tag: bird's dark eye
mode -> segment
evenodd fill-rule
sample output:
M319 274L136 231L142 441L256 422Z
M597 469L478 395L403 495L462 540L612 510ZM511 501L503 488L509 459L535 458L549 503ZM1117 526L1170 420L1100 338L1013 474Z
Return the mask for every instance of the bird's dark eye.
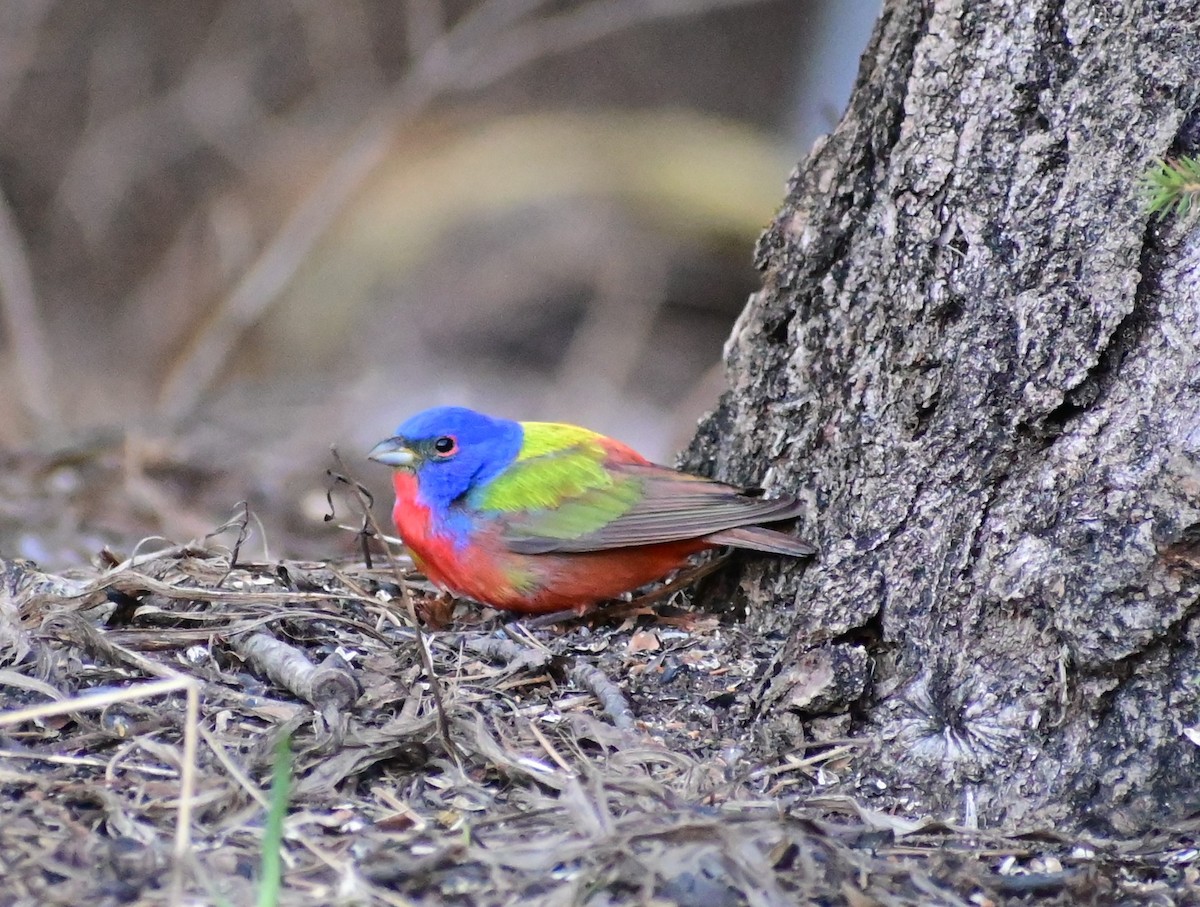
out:
M435 451L442 456L449 456L457 451L457 441L452 436L442 436L435 440L433 446Z

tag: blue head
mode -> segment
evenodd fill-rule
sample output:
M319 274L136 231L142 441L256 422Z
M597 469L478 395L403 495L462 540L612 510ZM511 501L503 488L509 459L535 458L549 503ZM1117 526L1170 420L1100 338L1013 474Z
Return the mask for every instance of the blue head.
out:
M515 460L523 442L523 430L517 422L493 417L462 407L434 407L413 415L399 426L394 436L380 443L368 453L369 458L393 467L414 472L418 478L421 497L430 505L443 507L495 477Z

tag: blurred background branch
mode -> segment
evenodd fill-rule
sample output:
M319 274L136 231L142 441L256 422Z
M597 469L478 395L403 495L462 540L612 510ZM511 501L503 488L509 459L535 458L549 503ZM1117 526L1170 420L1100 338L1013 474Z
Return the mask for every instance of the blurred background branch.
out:
M659 18L698 14L706 10L757 3L763 0L594 0L565 12L534 17L550 4L545 0L487 0L444 33L433 3L409 3L409 23L416 19L429 42L377 111L371 113L350 143L278 231L178 362L172 364L159 402L169 419L188 417L201 402L245 331L254 326L291 280L308 254L371 172L383 162L399 131L443 94L452 91L479 90L538 59L568 52L576 47Z
M33 279L24 244L6 198L0 192L0 312L9 341L14 380L20 390L18 396L25 413L39 432L46 433L56 430L60 418L52 382L49 351L34 293Z

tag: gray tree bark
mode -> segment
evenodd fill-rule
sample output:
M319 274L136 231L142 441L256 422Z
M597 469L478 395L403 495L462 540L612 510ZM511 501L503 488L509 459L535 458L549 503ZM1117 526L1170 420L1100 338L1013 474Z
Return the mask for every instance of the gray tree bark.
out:
M852 733L873 739L876 749L851 767L856 792L954 821L996 825L1041 821L1129 833L1200 806L1200 752L1188 733L1200 720L1200 238L1188 222L1150 222L1139 181L1155 157L1200 152L1200 12L1193 1L897 0L885 4L845 118L798 169L757 254L766 276L726 345L729 390L697 434L690 465L727 479L806 493L812 504L806 531L824 550L813 566L752 565L740 580L752 632L785 639L758 692L759 725L777 747Z

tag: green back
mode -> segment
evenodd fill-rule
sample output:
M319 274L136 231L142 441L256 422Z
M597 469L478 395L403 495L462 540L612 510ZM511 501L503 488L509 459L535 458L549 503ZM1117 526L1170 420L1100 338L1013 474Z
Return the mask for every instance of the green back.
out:
M524 441L516 460L498 476L471 496L472 505L482 511L491 511L530 535L551 539L576 539L599 530L631 509L642 498L642 482L636 477L614 472L606 467L607 453L603 445L603 436L580 427L554 423L523 422Z

